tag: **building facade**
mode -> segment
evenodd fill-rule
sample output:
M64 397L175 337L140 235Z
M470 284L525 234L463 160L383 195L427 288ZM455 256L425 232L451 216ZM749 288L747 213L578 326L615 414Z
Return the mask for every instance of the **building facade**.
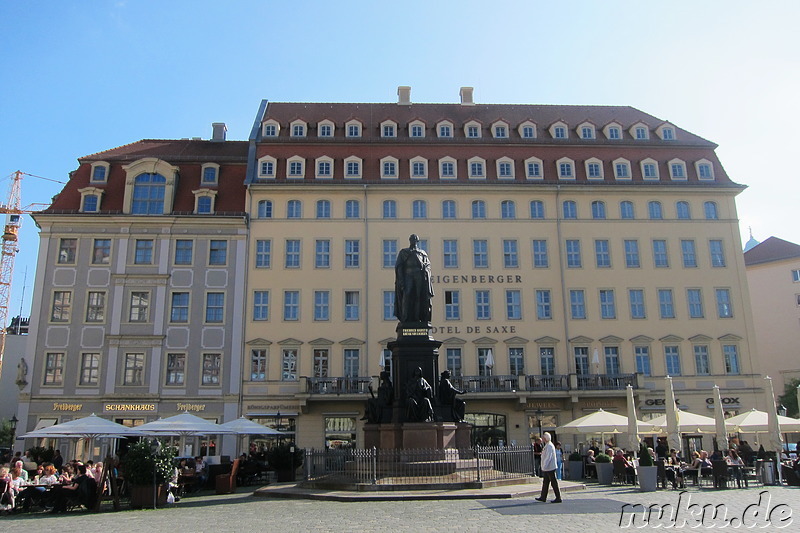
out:
M100 408L154 404L156 412L137 413L142 420L176 412L179 400L222 422L240 414L284 431L302 447L362 445L362 413L369 386L392 356L385 347L395 337L394 268L396 254L416 232L433 263L433 337L443 342L438 366L452 370L454 384L464 391L476 442L527 442L531 434L553 428L598 408L625 412L625 386L632 383L644 418L664 411L664 376L672 375L680 406L711 414L711 388L718 384L729 412L764 406L734 198L744 189L727 176L714 151L715 145L685 130L628 106L475 105L470 88L462 88L460 104L412 104L408 87L400 87L397 104L261 103L248 143L201 141L144 141L85 158L52 208L36 216L42 230L31 354L36 363L24 414L29 427L54 414L55 402ZM137 199L153 194L143 176L180 176L153 213L131 210ZM93 253L77 253L70 264L59 263L62 248L74 245L87 252L110 233L113 251L107 266L92 266ZM108 311L101 325L85 323L90 292L107 293ZM97 384L80 387L83 353L99 353ZM201 371L206 355L219 353L220 385L204 383ZM133 292L148 292L153 311L144 323L134 319ZM193 240L197 254L189 266L174 264L180 240ZM142 354L140 385L127 385L128 354ZM170 384L173 354L184 354L186 376L182 385ZM224 293L222 320L209 323L210 294ZM206 256L221 239L227 243L226 264L213 266ZM153 264L138 266L139 241L153 241ZM217 186L200 184L208 162L219 164ZM106 164L107 183L91 184L94 169ZM71 290L73 312L64 320L63 297ZM95 211L85 212L87 195L102 198ZM62 368L58 385L52 382L53 367ZM189 291L189 314L179 297Z
M761 371L765 374L775 378L775 393L779 395L783 393L784 386L800 376L800 245L795 244L775 237L771 237L747 251L744 255L752 304L752 308L759 351L762 357Z

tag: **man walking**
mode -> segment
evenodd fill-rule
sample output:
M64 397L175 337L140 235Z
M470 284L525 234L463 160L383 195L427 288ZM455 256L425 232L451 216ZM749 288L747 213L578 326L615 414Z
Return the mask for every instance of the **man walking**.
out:
M536 500L542 502L546 502L548 493L549 485L552 484L555 497L550 503L561 503L562 501L556 475L557 464L555 447L551 441L551 436L547 431L543 435L544 446L542 453L541 464L541 468L543 479L541 495Z

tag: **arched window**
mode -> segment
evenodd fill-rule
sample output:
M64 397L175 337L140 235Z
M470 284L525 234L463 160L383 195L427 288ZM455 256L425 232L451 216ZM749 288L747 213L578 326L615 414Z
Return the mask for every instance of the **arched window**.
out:
M568 201L563 202L562 206L563 212L563 219L577 219L577 205L575 201Z
M94 194L88 194L83 197L83 207L82 212L97 212L99 203L98 202L98 195Z
M591 205L592 211L592 219L606 219L606 214L605 203L601 201L593 201Z
M679 201L676 205L677 219L691 219L689 203L685 201Z
M272 201L268 200L262 200L258 202L257 217L260 219L272 218L273 214L273 206Z
M455 201L451 200L444 200L442 203L442 219L456 219L456 205Z
M412 205L413 212L412 213L413 218L418 219L422 219L427 218L427 203L423 200L415 200Z
M501 202L501 217L504 219L515 219L516 215L515 202L511 200L506 200Z
M620 204L620 219L635 219L634 206L633 202L629 201L621 201Z
M316 206L316 218L320 219L323 218L331 218L331 204L329 200L318 200Z
M289 200L287 206L287 218L302 218L302 204L300 200Z
M166 180L163 175L151 173L146 173L136 176L133 191L132 214L164 214L164 203Z
M710 201L704 203L704 208L705 218L709 220L714 220L718 219L717 204L714 202Z
M472 202L472 219L482 219L486 218L486 209L485 202L481 200L476 200Z
M530 217L533 219L541 219L545 218L545 212L544 203L540 200L532 200L530 203Z
M650 201L648 204L649 219L662 219L663 217L662 210L662 206L660 202L656 201Z
M345 205L346 218L351 219L356 219L360 218L360 204L358 200L348 200Z
M396 201L392 200L385 200L383 203L383 219L393 219L397 217L397 210Z
M213 200L211 196L199 196L197 199L197 214L209 214L212 212L212 208Z

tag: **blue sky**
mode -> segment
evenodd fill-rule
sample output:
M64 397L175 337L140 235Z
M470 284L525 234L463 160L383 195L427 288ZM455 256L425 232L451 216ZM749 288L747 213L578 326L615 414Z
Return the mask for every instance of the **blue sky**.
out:
M277 101L395 102L397 85L412 85L412 102L457 102L460 86L473 86L478 103L523 103L631 105L719 144L718 155L732 179L749 187L737 200L744 241L750 225L757 240L775 236L800 244L797 204L800 197L800 177L788 158L800 142L800 75L796 23L800 16L800 2L684 1L429 1L381 2L343 1L72 1L62 0L0 3L0 179L17 170L65 182L78 157L145 138L210 137L212 121L227 122L229 139L246 139L261 98ZM29 312L38 243L36 225L26 216L16 264L10 314ZM22 204L48 203L60 185L26 176L22 188ZM6 197L9 180L0 181L0 199ZM22 300L23 277L27 267L27 289Z

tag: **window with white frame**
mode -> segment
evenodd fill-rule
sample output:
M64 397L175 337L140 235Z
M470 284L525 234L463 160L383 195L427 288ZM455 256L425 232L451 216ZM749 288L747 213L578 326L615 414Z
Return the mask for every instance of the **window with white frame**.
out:
M598 220L606 219L606 209L605 202L597 200L591 202L592 218Z
M90 181L94 183L100 183L107 182L110 169L110 164L106 162L102 161L98 161L91 164L90 177Z
M453 138L453 124L448 121L442 121L437 124L437 134L439 138Z
M140 264L138 265L146 264L148 265L153 264L153 257L154 241L151 239L136 239L134 253L134 264Z
M625 159L615 159L613 164L615 179L631 179L632 175L631 176L630 162Z
M670 178L674 180L685 180L687 177L686 171L685 162L679 159L674 159L668 162L668 166L670 170Z
M496 164L497 168L497 177L500 179L514 179L514 164L513 160L507 157L502 158L497 160Z
M228 240L222 240L212 239L209 243L209 249L208 264L217 266L227 264Z
M485 179L485 160L481 158L470 158L468 162L469 174L469 179Z
M648 180L658 180L659 178L658 164L655 160L651 159L643 159L640 164L643 179Z
M564 219L577 219L577 202L570 200L565 200L562 204L562 215Z
M712 201L704 202L704 215L707 220L718 220L718 215L717 204Z
M681 369L679 349L678 345L664 345L665 365L666 374L672 376L677 376L681 375Z
M682 262L684 268L697 268L697 263L695 241L690 239L681 239L681 244Z
M224 319L225 299L225 292L208 292L206 295L206 300L205 323L222 323Z
M521 294L520 290L514 289L507 289L505 292L506 314L506 320L520 320L522 317L522 313Z
M386 239L382 241L382 264L383 268L394 268L397 255L398 251L398 247L397 240L393 239Z
M621 125L615 122L613 122L606 125L603 129L604 134L608 140L620 140L622 137L622 129Z
M344 351L344 377L357 377L359 374L359 366L360 350L357 348L346 348ZM353 424L352 430L355 431L355 425Z
M715 291L718 314L718 318L732 318L733 314L730 291L728 288L717 288Z
M354 138L361 137L362 127L362 123L356 120L350 120L345 125L346 136L350 138Z
M359 291L345 291L344 296L344 316L346 321L355 321L360 320L360 295Z
M410 164L411 176L413 178L422 179L427 178L427 160L423 158L417 157L410 160Z
M255 348L251 350L250 366L251 368L250 372L251 374L250 381L266 381L267 377L267 350L264 348Z
M532 242L532 255L534 268L549 268L549 262L547 246L547 241L542 239L534 239Z
M683 220L687 220L691 219L690 204L686 201L678 201L676 204L676 214L677 218Z
M86 322L103 322L105 319L106 295L106 291L89 291L87 296L86 317Z
M473 240L473 268L488 268L489 265L488 260L488 241L484 239Z
M453 219L457 218L456 202L453 200L442 200L442 219Z
M687 301L689 317L692 318L704 318L704 313L701 288L687 288Z
M663 140L668 141L675 140L676 138L675 130L673 126L669 124L661 124L656 130L657 135Z
M265 290L257 290L253 292L253 321L265 321L269 319L269 291Z
M204 185L217 185L219 178L219 172L220 166L215 163L204 163L201 168L201 183Z
M439 168L440 178L445 179L457 179L457 171L456 160L452 158L447 157L439 160Z
M79 384L82 386L88 386L97 385L99 381L100 353L81 353L81 360Z
M217 194L217 190L203 189L191 191L195 196L195 214L210 214L214 212L214 208L215 198Z
M325 199L321 199L316 202L316 219L327 219L331 218L331 204L330 200Z
M545 219L545 208L543 200L531 200L529 204L530 216L531 219Z
M284 290L283 321L297 321L299 318L299 291L295 290Z
M485 201L481 200L474 200L471 205L472 205L472 219L486 219L486 205Z
M412 218L417 219L423 219L427 218L427 202L424 200L414 200L412 203Z
M543 178L543 164L541 160L537 158L531 158L525 159L526 178L531 179L539 179Z
M414 138L425 138L425 124L420 121L413 121L408 125L409 133L409 137Z
M567 268L581 268L582 266L580 240L576 239L567 239L565 248L566 252Z
M314 306L314 321L326 321L330 320L330 291L324 290L319 290L313 292Z
M273 205L272 201L268 200L260 200L257 204L257 218L261 219L265 219L272 218L273 214Z
M600 289L599 294L600 314L602 319L616 319L616 310L614 290L612 289Z
M631 201L624 200L620 202L620 219L635 219L634 205Z
M629 131L632 137L637 140L649 140L649 129L646 124L640 123L636 123L631 127Z
M503 264L504 268L519 268L518 251L518 243L516 239L503 239Z
M144 353L126 353L124 358L123 375L123 385L144 385L144 361L145 357Z
M508 138L508 124L502 121L498 121L493 124L491 129L493 137L501 139Z
M289 200L287 203L287 218L302 218L302 204L301 200Z
M709 375L710 373L709 354L708 345L694 345L693 349L695 358L696 375Z
M595 126L588 122L584 122L577 127L576 130L581 139L587 140L596 139L596 133Z
M266 156L258 159L259 178L274 178L276 174L276 160L272 157Z
M560 179L575 179L574 165L574 161L568 158L560 158L556 163L558 174Z
M557 139L566 139L568 136L568 129L566 123L558 121L552 124L549 129L550 134L552 138Z
M585 292L581 289L573 289L569 291L570 308L571 319L586 319Z
M350 219L360 219L360 201L352 199L345 202L345 218Z
M525 121L518 126L518 133L521 139L532 139L536 138L536 126L533 122L529 121Z
M318 123L317 129L317 133L318 137L328 138L333 136L335 128L335 124L329 120L323 120Z
M631 319L646 319L646 309L644 299L644 291L641 289L629 289L628 293L629 299L630 315Z
M796 283L800 282L800 269L795 269L791 270L792 282Z
M539 347L540 367L540 371L542 375L551 376L555 374L555 362L554 347Z
M58 352L46 353L45 364L45 369L43 383L45 385L63 385L64 353Z
M596 268L611 268L611 258L609 241L606 239L595 239L595 246Z
M344 160L345 172L345 178L361 178L362 166L362 161L360 158L352 156L354 157L349 157Z
M395 200L384 200L382 206L382 219L393 219L397 218L397 204Z
M713 239L709 241L709 252L711 260L711 267L726 267L726 262L723 244L723 240Z
M345 268L360 268L360 240L356 239L345 240Z
M651 220L658 220L663 219L663 213L662 206L661 202L657 201L648 201L648 215Z
M256 240L255 259L255 268L271 268L271 240L267 239L265 240Z
M449 290L444 292L445 308L445 320L460 320L460 291L456 290Z
M512 200L502 200L501 203L501 219L516 219L516 203Z
M475 298L476 320L491 320L490 290L475 290Z
M305 160L299 157L298 155L287 160L287 177L292 178L303 178L305 173L304 168L305 164Z
M276 121L271 119L263 123L262 136L265 137L277 137L280 130L280 124Z
M396 295L394 290L383 291L383 319L387 321L391 321L396 319L395 314L395 299Z
M202 356L201 385L208 386L215 386L220 384L221 358L221 353L204 353Z
M94 213L99 212L102 196L104 192L103 190L95 187L85 187L77 190L81 195L81 211L87 213Z
M447 239L443 241L443 268L458 268L459 264L458 259L458 241L454 239Z
M398 177L398 159L391 157L385 157L380 160L381 170L381 178L386 179L394 179Z
M695 167L698 179L701 180L713 180L715 179L712 162L704 159L695 162Z
M381 137L386 138L395 138L397 135L397 123L393 121L385 121L381 123Z
M454 348L448 347L446 350L446 365L452 376L458 377L462 376L462 348Z
M291 137L305 137L306 133L307 125L304 121L295 121L290 124L291 132Z
M603 166L602 161L596 158L592 158L585 161L585 168L586 174L588 179L604 179Z
M658 295L659 308L660 318L665 319L670 319L675 318L673 295L672 289L658 289L657 293Z
M468 121L464 127L465 137L470 138L481 138L481 124L476 121Z
M315 163L316 173L315 177L319 179L332 178L333 174L333 159L326 157L321 157L316 159Z
M636 369L636 372L645 376L651 376L651 366L650 361L649 346L635 346L634 349Z
M727 344L723 346L723 352L726 374L739 374L740 372L738 353L737 345L734 345Z
M295 381L298 379L297 374L297 367L299 350L296 348L282 348L282 362L281 381Z
M300 268L301 260L300 253L301 255L301 241L297 239L287 239L285 242L285 268Z
M552 310L551 291L547 289L535 289L536 311L538 320L548 320L552 319Z
M317 239L315 242L315 268L330 268L331 264L330 259L330 239Z

